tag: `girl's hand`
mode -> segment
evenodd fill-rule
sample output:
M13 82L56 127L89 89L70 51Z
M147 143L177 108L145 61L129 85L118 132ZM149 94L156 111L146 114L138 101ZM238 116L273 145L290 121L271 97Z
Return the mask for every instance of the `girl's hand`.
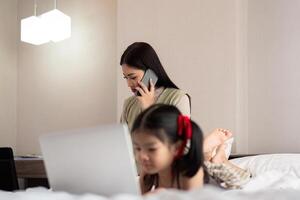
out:
M144 83L140 81L139 83L138 81L139 87L136 88L136 89L141 95L142 96L137 96L137 98L139 101L143 110L144 110L150 106L155 103L155 89L154 85L152 81L152 79L150 79L150 90L146 87Z

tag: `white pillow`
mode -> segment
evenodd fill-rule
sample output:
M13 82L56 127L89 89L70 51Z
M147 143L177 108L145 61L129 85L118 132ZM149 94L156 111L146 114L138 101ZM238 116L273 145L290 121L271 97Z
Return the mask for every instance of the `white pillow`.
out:
M279 171L281 172L290 174L296 177L300 178L300 154L263 154L265 155L249 156L240 158L232 159L230 161L240 167L244 169L249 169L253 176L256 176L269 171Z

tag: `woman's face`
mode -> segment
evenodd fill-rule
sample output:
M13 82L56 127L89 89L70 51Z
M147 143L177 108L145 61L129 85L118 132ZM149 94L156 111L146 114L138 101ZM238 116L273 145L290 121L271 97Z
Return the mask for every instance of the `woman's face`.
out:
M124 78L127 82L128 87L129 87L134 94L136 91L136 87L140 86L138 84L138 82L143 78L144 72L143 70L135 68L126 64L123 64L122 67L123 74Z
M161 141L156 137L152 135L145 132L140 132L138 133L134 133L132 138L133 140L134 149L135 157L137 161L143 172L147 173L148 174L153 174L161 172L170 169L177 151L176 145L172 145L166 144Z

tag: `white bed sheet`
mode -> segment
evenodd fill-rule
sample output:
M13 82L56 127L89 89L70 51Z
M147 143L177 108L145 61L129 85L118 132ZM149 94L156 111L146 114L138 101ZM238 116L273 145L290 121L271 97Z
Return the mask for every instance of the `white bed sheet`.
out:
M252 157L248 157L231 160L236 164L244 168L248 168L253 172L254 176L244 187L242 190L225 190L207 185L205 188L188 192L172 190L167 190L154 194L143 196L138 196L122 194L109 198L92 194L74 195L64 192L56 192L43 188L33 188L25 191L9 192L0 191L0 200L83 200L216 200L214 199L223 200L248 200L252 199L259 200L283 200L288 199L295 200L300 198L300 154L275 154L271 155L264 155Z
M250 182L245 185L243 189L245 191L255 191L269 189L295 189L300 190L300 154L268 154L264 155L261 155L241 158L230 160L235 164L245 169L249 169L253 176Z
M300 194L300 190L286 189L277 190L271 189L267 189L254 192L247 192L240 190L233 190L229 191L219 190L215 188L207 187L206 188L189 192L178 191L174 190L168 190L164 191L154 194L143 196L139 196L129 195L123 194L115 196L109 198L91 194L77 195L73 195L68 193L62 192L53 192L49 190L42 188L36 188L25 191L15 192L16 193L6 192L0 191L0 199L3 200L251 200L272 200L299 199Z

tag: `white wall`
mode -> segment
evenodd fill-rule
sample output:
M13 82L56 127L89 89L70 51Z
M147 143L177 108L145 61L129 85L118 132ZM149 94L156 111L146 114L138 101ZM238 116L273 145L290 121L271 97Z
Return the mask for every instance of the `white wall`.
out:
M236 75L236 108L236 131L235 138L236 150L235 148L236 153L248 153L248 42L247 38L248 34L248 0L236 0L236 15L235 19L236 23L236 52L235 50L236 58L236 69L235 67Z
M299 19L300 0L287 1L283 0L262 0L210 1L206 0L174 1L150 1L118 0L118 58L129 44L135 41L145 41L151 43L157 51L167 71L177 85L192 95L192 116L202 127L207 132L215 127L223 127L231 129L235 133L236 141L235 151L239 153L265 153L288 152L300 152L299 147L300 136L297 125L300 118L300 90L298 84L300 77L299 63L300 41L300 24ZM118 87L118 115L120 115L123 99L130 94L123 79L119 68Z
M166 1L154 0L150 1L146 0L118 0L118 59L127 46L133 42L138 41L145 41L150 43L156 50L167 72L176 84L192 96L192 118L197 121L206 133L217 127L225 127L232 130L236 133L236 88L236 56L237 42L236 38L237 30L236 12L237 6L235 0L224 1L212 0L191 0L187 1L175 0L164 0ZM120 66L118 76L118 116L120 116L123 101L130 93L125 82L122 78Z
M300 138L299 124L300 114L300 89L299 85L300 77L300 61L299 57L300 47L300 20L300 0L294 0L286 1L284 0L250 0L248 7L248 43L249 83L249 152L255 153L268 152L266 153L283 152L300 152L299 144Z
M19 154L36 153L40 153L38 138L41 134L62 130L92 126L103 123L108 123L116 121L116 98L117 94L116 75L116 1L108 0L87 0L83 1L77 0L70 1L62 0L57 2L57 8L71 17L72 21L72 37L64 41L57 43L50 43L39 46L35 46L27 43L19 42L19 62L18 97L19 101L18 106L18 125L17 150ZM33 1L29 0L19 0L19 20L33 14ZM38 15L49 10L53 9L53 0L38 1Z
M0 0L0 26L1 24L0 33L0 146L11 146L15 149L16 145L17 125L17 83L17 55L18 51L17 42L17 0Z
M173 0L118 0L58 1L58 8L72 17L72 38L59 43L34 46L19 41L19 25L21 18L32 15L33 0L0 0L0 61L0 146L17 146L18 154L39 153L38 138L40 134L60 130L90 126L117 121L120 117L123 101L130 93L122 77L119 62L121 54L130 43L137 41L146 41L153 45L159 55L166 70L174 82L193 97L192 117L199 123L206 133L217 126L232 129L236 136L236 152L241 153L284 152L299 152L299 136L297 128L297 121L300 117L300 91L297 83L300 79L298 54L300 46L300 25L298 21L299 16L300 0L286 0L231 0L227 1L207 0L191 0L187 1ZM53 0L38 1L38 15L53 8Z

